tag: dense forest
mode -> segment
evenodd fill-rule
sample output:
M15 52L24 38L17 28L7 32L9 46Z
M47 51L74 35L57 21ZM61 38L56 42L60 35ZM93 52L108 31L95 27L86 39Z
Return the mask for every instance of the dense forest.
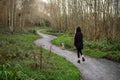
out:
M21 31L25 29L23 28L30 25L30 24L34 25L34 24L39 22L41 19L45 21L50 23L52 28L53 28L60 31L69 31L73 33L76 26L80 25L84 34L84 35L87 39L97 41L101 40L114 41L118 41L120 37L120 32L119 34L120 29L119 24L120 26L120 1L118 0L45 0L48 2L44 2L41 0L0 0L0 5L1 3L0 10L0 24L5 26L6 27L12 32L17 31Z

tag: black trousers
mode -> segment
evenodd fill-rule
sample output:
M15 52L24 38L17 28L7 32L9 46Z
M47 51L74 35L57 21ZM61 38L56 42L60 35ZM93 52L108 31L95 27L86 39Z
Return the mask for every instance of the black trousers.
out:
M79 59L81 54L82 57L82 49L77 49L77 55Z

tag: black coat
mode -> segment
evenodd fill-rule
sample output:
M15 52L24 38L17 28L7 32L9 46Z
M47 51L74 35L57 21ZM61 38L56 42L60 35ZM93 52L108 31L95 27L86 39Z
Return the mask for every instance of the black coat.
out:
M74 40L74 44L78 51L79 50L83 49L83 34L81 32L77 32L75 35Z

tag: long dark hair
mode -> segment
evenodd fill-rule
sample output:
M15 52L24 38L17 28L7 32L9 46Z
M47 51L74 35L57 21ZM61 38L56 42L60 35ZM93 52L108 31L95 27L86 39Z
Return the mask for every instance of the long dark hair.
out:
M76 29L76 33L81 33L81 29L79 25Z

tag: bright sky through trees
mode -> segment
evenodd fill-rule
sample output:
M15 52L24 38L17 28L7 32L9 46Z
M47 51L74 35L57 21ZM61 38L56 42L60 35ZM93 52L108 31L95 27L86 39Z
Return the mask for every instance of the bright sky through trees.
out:
M49 1L46 0L42 0L47 3Z

